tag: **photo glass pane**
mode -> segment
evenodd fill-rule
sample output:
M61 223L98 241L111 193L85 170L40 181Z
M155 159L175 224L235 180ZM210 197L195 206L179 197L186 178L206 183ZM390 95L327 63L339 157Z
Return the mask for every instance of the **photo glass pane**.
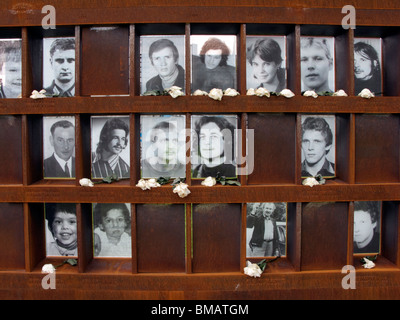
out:
M75 178L75 116L43 116L43 159L44 178L51 178L70 179Z
M113 175L121 179L130 177L130 155L129 132L130 128L129 121L129 116L91 116L91 146L92 178L105 178Z
M334 37L312 37L302 36L301 41L301 90L304 91L312 90L320 94L328 92L335 92L335 60Z
M192 35L190 38L191 45L192 73L192 93L198 90L208 92L215 88L225 90L229 88L237 89L236 65L237 53L236 36L226 35L218 35L214 36L208 35Z
M61 38L43 38L43 87L46 91L45 95L56 97L70 97L75 96L75 37L63 37Z
M246 75L247 89L253 88L256 89L262 87L266 89L270 92L279 92L287 87L286 64L286 36L247 36L246 41L246 57L247 63L246 70L247 74Z
M98 203L93 205L93 233L94 255L96 257L132 257L131 248L131 217L130 204L126 203Z
M354 38L354 69L355 91L356 96L365 88L369 89L376 96L382 95L382 42L381 38Z
M46 203L45 208L46 252L47 256L78 256L77 227L76 204L68 203Z
M335 136L336 128L334 115L301 115L302 129L302 155L301 159L302 163L302 170L301 175L303 178L308 177L313 177L320 175L325 178L335 178L336 141Z
M253 257L286 256L286 231L287 209L287 203L247 203L247 210L246 247L246 257Z
M176 86L181 88L184 93L185 89L185 72L184 68L185 64L185 35L179 35L173 36L170 35L166 36L140 36L140 55L141 59L140 72L141 95L149 91L159 91L161 92L173 86Z
M238 117L235 115L193 115L191 121L191 135L192 147L191 151L192 175L193 178L204 178L209 177L224 176L228 178L233 178L237 177L237 168L236 164L237 148L237 137Z
M178 177L183 178L186 176L186 140L185 119L185 115L141 115L140 119L141 131L141 178L152 178L167 177L174 178Z
M378 254L380 251L381 218L381 202L377 201L356 201L354 204L354 248L353 252L356 254Z
M22 90L22 75L21 52L21 39L0 39L0 98L17 98L21 96Z

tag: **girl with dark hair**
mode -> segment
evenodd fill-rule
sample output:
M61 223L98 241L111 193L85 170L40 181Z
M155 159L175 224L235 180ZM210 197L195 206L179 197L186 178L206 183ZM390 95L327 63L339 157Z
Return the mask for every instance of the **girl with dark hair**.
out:
M380 96L382 93L382 80L381 69L378 54L377 52L371 45L364 42L357 42L354 46L354 64L355 86L355 94L358 95L365 87L375 94L375 96Z
M281 67L283 59L281 49L279 45L275 40L267 38L268 39L258 39L254 44L247 48L247 59L252 67L253 74L252 75L255 80L258 84L257 88L262 87L271 92L279 92L286 88L286 81L285 70Z

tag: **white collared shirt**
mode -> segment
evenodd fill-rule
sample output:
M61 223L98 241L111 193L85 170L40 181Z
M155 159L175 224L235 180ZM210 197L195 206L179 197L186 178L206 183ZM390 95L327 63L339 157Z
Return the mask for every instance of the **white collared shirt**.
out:
M65 169L65 164L67 164L69 169L70 177L72 173L72 157L71 157L66 161L62 159L55 153L54 152L54 156L57 161L63 170Z

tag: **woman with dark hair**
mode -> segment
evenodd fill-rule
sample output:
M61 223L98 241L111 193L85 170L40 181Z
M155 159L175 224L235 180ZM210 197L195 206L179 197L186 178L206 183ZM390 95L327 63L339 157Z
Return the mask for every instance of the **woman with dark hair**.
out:
M224 117L216 116L204 116L195 124L195 130L198 140L198 153L201 158L201 163L194 168L192 176L195 178L208 177L216 177L218 173L222 176L231 177L236 177L236 167L233 163L234 153L234 131L235 127L226 119Z
M227 61L230 54L230 51L227 45L220 39L212 37L205 42L200 52L200 57L193 56L193 76L192 91L201 90L208 92L214 88L225 90L229 88L235 88L236 84L235 68L227 64Z
M381 69L378 54L377 52L371 45L364 42L358 42L354 44L354 64L355 86L355 95L359 94L365 87L375 94L375 96L380 96L382 93L382 80Z
M286 81L285 70L281 67L283 59L281 49L279 45L275 40L267 38L268 39L258 39L254 44L247 48L247 59L252 67L253 74L252 75L255 80L259 83L257 88L262 87L271 92L279 92L286 88Z
M100 137L96 152L95 158L92 164L92 178L104 178L112 175L116 175L120 178L129 178L130 174L130 166L120 157L120 153L127 147L128 143L129 127L121 118L110 118L104 125L100 133Z

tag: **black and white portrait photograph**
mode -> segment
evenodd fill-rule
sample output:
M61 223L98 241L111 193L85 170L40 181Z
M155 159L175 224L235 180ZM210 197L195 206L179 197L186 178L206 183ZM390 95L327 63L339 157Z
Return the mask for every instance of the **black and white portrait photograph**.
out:
M140 72L141 94L142 94L148 91L163 91L175 86L180 87L184 93L185 87L185 72L184 68L185 64L185 35L169 35L167 36L140 36L140 53L141 59Z
M0 39L0 98L17 98L21 96L22 90L22 76L21 51L21 39Z
M335 178L335 159L336 155L335 144L335 138L336 128L334 115L302 115L301 119L302 125L301 129L302 133L301 142L302 158L301 173L302 177L315 177L316 175L320 175L325 178Z
M354 247L353 252L356 254L376 254L380 252L380 244L381 222L381 201L356 201L354 204L354 233L353 237Z
M129 123L129 116L91 116L91 139L92 171L92 178L105 178L115 174L119 178L130 178L130 156L129 133L130 126Z
M72 203L45 203L45 214L46 256L67 256L78 257L77 227L76 204Z
M163 177L178 178L176 177L184 178L186 175L186 138L185 121L186 117L183 115L140 115L141 137L141 178L156 178Z
M233 178L237 177L236 155L237 155L236 149L237 141L236 131L238 127L238 119L236 115L193 115L191 121L191 135L192 147L191 151L192 177L197 178L216 177L218 173L220 176L224 176L228 178Z
M363 89L367 88L376 96L382 95L382 42L381 38L354 38L354 70L355 90L355 94L358 95Z
M96 203L92 205L93 211L93 233L94 257L132 257L131 222L131 205L127 203Z
M192 60L192 93L198 90L200 90L208 92L215 88L225 90L229 88L237 89L237 74L236 70L237 62L237 51L236 36L224 35L213 36L193 35L190 37Z
M313 37L301 36L301 48L300 52L301 56L301 90L306 91L311 90L317 93L335 92L335 60L334 37Z
M287 87L286 72L286 36L246 36L246 59L247 63L246 70L247 74L246 75L247 89L253 88L256 89L262 87L271 92L279 92Z
M75 178L75 116L43 116L43 172L44 178L70 179Z
M286 231L287 209L286 203L276 203L271 202L267 203L247 203L246 234L246 257L259 257L282 256L286 256Z
M46 91L46 95L57 97L70 97L75 96L75 38L67 37L63 37L59 38L43 38L43 87Z

